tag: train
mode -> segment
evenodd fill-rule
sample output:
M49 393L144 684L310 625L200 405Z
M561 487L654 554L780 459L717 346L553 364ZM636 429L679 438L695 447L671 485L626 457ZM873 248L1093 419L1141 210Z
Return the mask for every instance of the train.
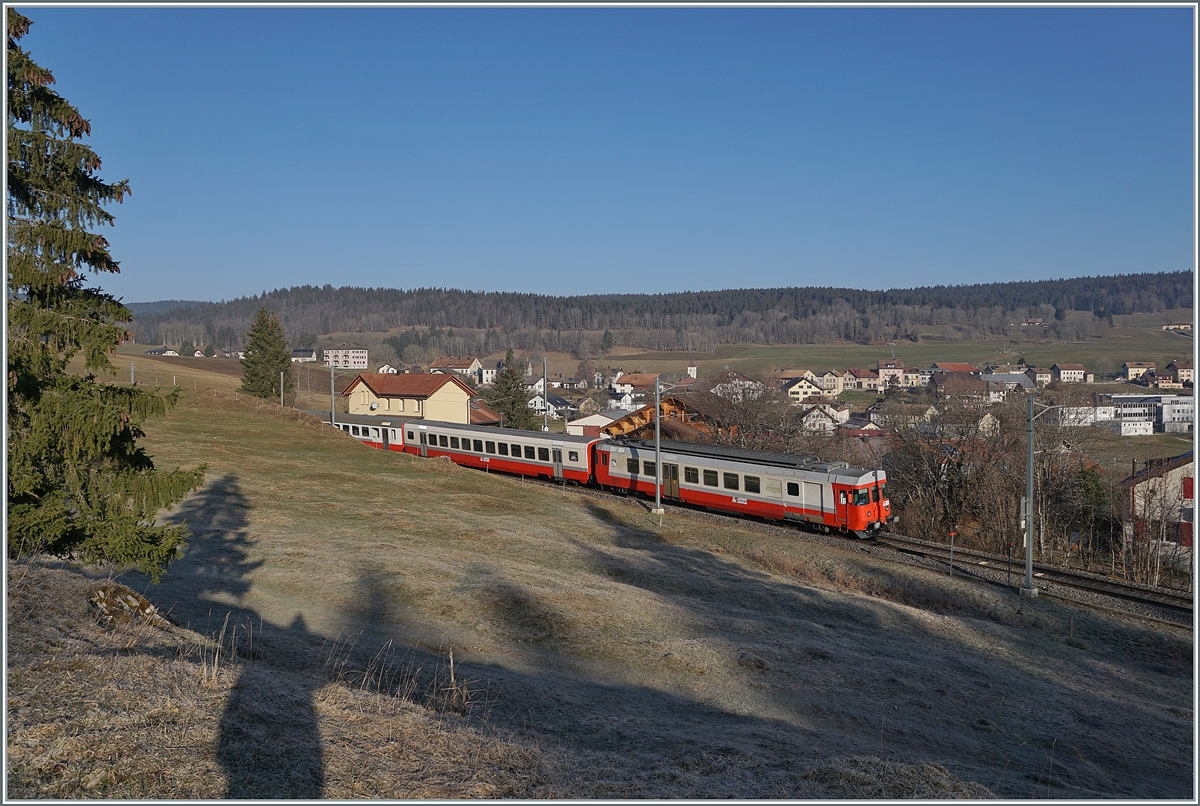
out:
M898 518L892 514L885 471L854 468L843 462L825 462L815 457L702 444L660 441L662 500L715 511L795 524L817 531L860 537L870 536ZM654 443L645 440L579 436L422 420L373 421L370 417L348 416L334 425L353 438L374 447L425 457L444 457L462 466L597 488L621 494L654 497L658 473Z

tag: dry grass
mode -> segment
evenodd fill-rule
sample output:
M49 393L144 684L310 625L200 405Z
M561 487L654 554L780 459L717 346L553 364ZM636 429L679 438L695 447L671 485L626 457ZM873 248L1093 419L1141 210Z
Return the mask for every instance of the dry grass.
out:
M146 769L87 791L114 797L314 794L336 797L867 797L954 796L1182 797L1189 788L1191 635L1077 611L1053 601L1025 602L998 590L794 538L775 537L724 522L669 515L661 528L636 501L585 497L492 474L375 451L311 420L219 391L189 393L167 420L149 423L147 445L161 467L208 462L210 485L164 519L185 520L195 533L185 555L157 587L130 575L122 578L183 627L162 631L95 633L84 595L71 608L10 589L10 791L48 798L80 791L110 744L148 741ZM182 714L140 728L167 703ZM67 626L38 626L57 611Z

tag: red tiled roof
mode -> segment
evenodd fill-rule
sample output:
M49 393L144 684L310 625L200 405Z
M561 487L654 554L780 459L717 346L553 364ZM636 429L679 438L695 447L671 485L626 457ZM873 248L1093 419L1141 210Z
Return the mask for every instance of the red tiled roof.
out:
M469 404L470 425L490 425L499 424L502 420L501 416L487 405L484 401L477 399L472 399Z
M477 360L473 357L450 356L448 357L441 357L434 360L431 365L431 368L467 369Z
M474 391L454 375L446 375L371 373L364 373L357 376L345 389L342 396L349 396L352 390L361 382L379 397L392 397L427 398L447 384L456 384L470 395L474 395Z

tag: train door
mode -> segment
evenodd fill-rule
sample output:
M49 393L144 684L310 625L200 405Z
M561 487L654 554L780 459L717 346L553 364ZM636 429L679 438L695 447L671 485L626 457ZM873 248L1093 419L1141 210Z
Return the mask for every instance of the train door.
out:
M664 463L662 470L663 475L662 479L663 485L662 494L668 497L679 498L679 470L678 465Z
M803 485L803 506L806 516L810 520L824 523L823 484L805 481Z
M419 432L419 455L422 457L428 457L428 439L426 431L423 430Z
M380 427L382 446L385 451L389 450L390 446L389 437L389 433L390 429L386 427Z
M843 490L836 490L836 499L837 503L836 510L836 517L838 525L844 528L847 526L848 518L849 506L851 502L852 491Z
M562 480L563 476L562 455L562 448L552 448L553 476L555 480Z

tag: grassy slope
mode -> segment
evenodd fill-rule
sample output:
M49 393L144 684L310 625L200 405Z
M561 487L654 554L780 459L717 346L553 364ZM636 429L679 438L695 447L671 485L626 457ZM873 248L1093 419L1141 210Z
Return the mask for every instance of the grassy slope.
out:
M661 529L636 502L593 498L367 448L318 424L224 391L206 391L199 377L179 410L148 427L147 445L161 467L209 463L209 486L168 517L186 520L195 533L186 555L148 596L180 622L213 636L228 621L227 635L254 630L256 660L236 663L224 689L207 704L209 741L188 745L219 773L205 793L301 792L236 759L239 738L221 725L259 724L247 746L272 748L272 700L255 704L255 694L281 687L302 705L291 732L319 731L326 795L497 794L782 796L842 792L881 796L888 781L908 780L894 762L942 762L958 776L1007 795L1184 797L1190 790L1190 679L1191 635L1133 625L915 569L899 568L860 553L690 517L670 516ZM350 715L382 705L347 704L348 688L328 689L330 677L357 680L370 667L413 681L411 700L427 704L443 683L452 650L459 678L470 680L470 719L454 730L491 726L494 751L477 751L479 788L425 788L391 768L366 772ZM39 794L70 791L45 755L47 727L32 723L9 737L18 777ZM848 789L845 758L882 753L890 762ZM114 795L196 792L174 780L126 787L110 781ZM949 779L914 786L931 797L966 791ZM389 719L372 717L371 731L386 731ZM224 790L221 774L244 782ZM69 765L80 782L92 772Z

